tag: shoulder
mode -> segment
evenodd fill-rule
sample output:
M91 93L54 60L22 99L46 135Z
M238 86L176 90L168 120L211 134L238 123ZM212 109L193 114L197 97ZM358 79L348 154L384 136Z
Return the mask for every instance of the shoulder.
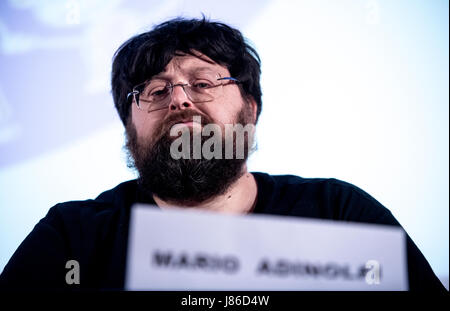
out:
M300 188L304 187L312 189L319 191L327 191L350 192L355 191L362 195L368 195L364 191L353 184L345 181L334 178L306 178L295 175L273 175L265 174L281 187L292 187L292 186Z
M126 244L126 233L129 207L127 204L132 201L136 194L136 181L128 181L102 193L95 199L79 201L70 201L57 204L50 209L45 217L40 220L16 250L0 276L0 287L5 286L13 288L33 287L38 283L40 288L66 288L65 277L66 270L64 268L68 260L78 260L85 270L83 287L97 286L97 273L102 273L107 265L97 265L101 258L108 262L116 262L121 260L120 253L111 260L107 257L110 251L114 249L123 250Z
M370 195L358 187L348 182L333 178L305 178L294 175L271 175L264 173L256 172L258 173L252 173L257 176L256 178L264 181L264 183L269 184L274 191L282 193L286 195L295 195L293 194L301 195L303 199L309 199L313 197L316 200L322 200L331 197L354 195L364 197L369 200L374 200Z
M334 178L305 178L294 175L271 175L263 173L255 173L257 179L263 180L263 183L270 189L274 213L280 212L282 214L316 218L372 223L395 225L399 225L388 209L369 194L354 184Z
M275 183L279 187L288 187L292 186L297 187L309 187L317 189L322 189L326 191L327 187L340 188L344 190L362 190L352 184L335 178L306 178L299 176L290 174L280 175L273 175L261 172L252 172L255 177L263 179L267 182L269 181Z
M82 200L76 200L59 203L52 207L47 214L41 221L41 223L56 224L63 222L66 224L76 224L89 219L107 218L111 216L112 214L120 212L121 209L130 207L135 198L137 185L135 180L131 180L122 183L111 189L104 191L94 199Z

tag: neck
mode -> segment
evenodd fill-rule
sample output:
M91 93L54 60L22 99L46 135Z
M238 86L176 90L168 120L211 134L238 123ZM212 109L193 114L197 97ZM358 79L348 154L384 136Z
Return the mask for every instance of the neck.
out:
M245 166L244 174L235 181L224 194L217 196L205 202L201 202L193 208L195 209L212 211L231 214L246 214L252 211L256 203L257 187L256 182L253 175L247 171ZM165 201L153 194L153 197L158 206L163 209L169 209L175 206L169 201Z

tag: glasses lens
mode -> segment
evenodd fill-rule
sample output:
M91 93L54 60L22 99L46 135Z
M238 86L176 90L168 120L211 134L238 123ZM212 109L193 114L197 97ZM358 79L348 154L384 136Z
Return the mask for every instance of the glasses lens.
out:
M170 97L170 86L165 81L161 81L155 80L157 81L151 81L148 83L141 86L141 89L138 89L139 93L139 101L138 106L143 110L149 111L161 109L165 107L169 101Z
M218 81L219 75L207 72L200 72L195 75L191 81L189 86L185 86L185 91L192 101L197 102L207 102L219 97L222 89L222 82Z

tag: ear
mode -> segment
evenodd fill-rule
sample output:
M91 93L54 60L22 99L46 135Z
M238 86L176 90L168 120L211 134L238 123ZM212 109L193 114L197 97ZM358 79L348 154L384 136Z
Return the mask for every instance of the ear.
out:
M253 123L256 124L257 115L258 111L257 103L256 102L252 96L248 96L247 99L247 101L251 108L253 119Z

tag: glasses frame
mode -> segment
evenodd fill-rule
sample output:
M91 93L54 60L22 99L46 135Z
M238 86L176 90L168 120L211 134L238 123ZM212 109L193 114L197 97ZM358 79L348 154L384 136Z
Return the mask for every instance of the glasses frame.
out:
M127 100L131 100L130 99L131 96L132 98L136 104L136 105L140 110L150 112L164 109L170 106L169 105L169 104L162 108L155 109L151 110L150 109L146 110L141 108L139 105L139 98L137 97L141 92L135 89L150 82L152 80L148 80L144 82L137 85L133 87L132 91L127 94ZM242 82L237 79L232 77L220 77L222 78L217 78L217 81L229 81L230 83L223 84L223 83L218 84L210 87L210 88L214 88L216 87L229 85L233 84L237 84L237 85L241 83ZM177 86L181 86L187 97L194 103L200 103L200 101L195 101L191 99L190 95L186 91L184 87L186 86L190 87L192 86L188 83L183 83L173 84L169 82L170 94L169 96L172 96L173 90L173 88ZM210 100L210 101L214 100L214 98ZM209 101L205 101L203 102L207 102ZM171 102L170 100L169 103Z

